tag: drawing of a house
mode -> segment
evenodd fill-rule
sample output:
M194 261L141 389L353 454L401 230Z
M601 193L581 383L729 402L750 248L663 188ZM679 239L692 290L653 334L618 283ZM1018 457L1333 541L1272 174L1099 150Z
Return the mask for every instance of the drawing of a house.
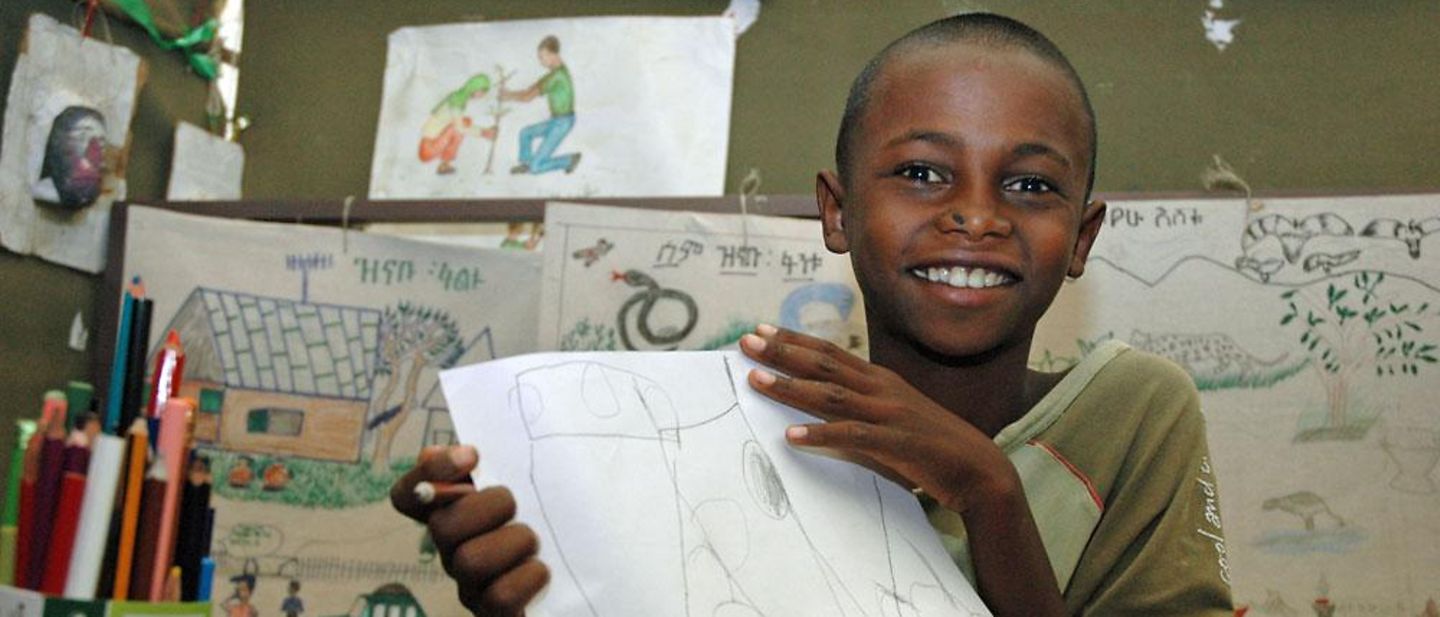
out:
M374 361L379 339L380 311L358 307L313 303L196 287L165 326L178 332L187 355L180 395L197 401L195 440L225 450L282 455L352 463L360 459L372 389Z
M419 444L421 448L433 445L453 445L457 443L454 425L450 415L448 405L444 398L440 382L437 378L421 401L421 407L425 412L425 422ZM455 362L455 366L463 366L497 359L491 330L487 327L467 343L462 354Z

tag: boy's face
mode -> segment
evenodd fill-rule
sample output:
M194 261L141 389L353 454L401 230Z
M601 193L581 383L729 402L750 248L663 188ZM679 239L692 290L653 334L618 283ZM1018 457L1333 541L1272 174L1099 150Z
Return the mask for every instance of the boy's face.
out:
M1048 307L1067 273L1078 277L1103 217L1103 203L1084 204L1090 161L1089 135L1080 95L1059 70L1027 52L955 44L893 56L872 85L871 99L853 132L848 178L843 183L834 174L822 173L817 184L827 247L836 252L850 252L871 323L873 349L909 347L954 358L1016 346L1027 348L1036 322ZM930 281L932 269L947 276L944 281ZM966 268L963 283L955 269Z

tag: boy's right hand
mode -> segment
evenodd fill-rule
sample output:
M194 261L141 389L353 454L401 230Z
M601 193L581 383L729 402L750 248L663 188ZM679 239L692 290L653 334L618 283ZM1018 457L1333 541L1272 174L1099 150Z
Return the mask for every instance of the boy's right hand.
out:
M471 446L433 446L423 449L415 466L391 487L391 501L397 511L427 526L447 573L456 580L460 602L476 615L481 617L522 615L525 607L549 580L549 569L537 559L538 537L527 525L513 522L516 505L510 490L497 486L479 490L441 491L431 503L423 503L415 492L416 484L429 482L437 486L450 485L470 486L469 475L478 465L478 452Z

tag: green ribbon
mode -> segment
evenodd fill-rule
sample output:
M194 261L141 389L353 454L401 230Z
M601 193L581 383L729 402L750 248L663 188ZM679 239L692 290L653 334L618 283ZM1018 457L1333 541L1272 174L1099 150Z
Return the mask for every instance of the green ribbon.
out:
M128 17L143 27L159 47L168 50L179 50L184 53L191 67L206 80L214 80L218 73L217 61L200 46L213 40L218 27L216 20L212 18L173 40L166 39L158 29L148 6L144 0L111 0L114 4L122 9Z

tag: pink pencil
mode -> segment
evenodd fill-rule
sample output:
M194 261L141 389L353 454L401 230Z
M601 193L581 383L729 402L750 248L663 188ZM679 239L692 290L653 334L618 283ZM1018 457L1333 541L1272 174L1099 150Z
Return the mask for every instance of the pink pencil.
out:
M166 480L154 562L151 566L150 588L147 596L150 601L161 601L164 596L164 587L173 558L180 493L184 475L183 470L188 449L188 427L194 407L187 399L173 398L166 401L161 414L157 450L166 469Z

